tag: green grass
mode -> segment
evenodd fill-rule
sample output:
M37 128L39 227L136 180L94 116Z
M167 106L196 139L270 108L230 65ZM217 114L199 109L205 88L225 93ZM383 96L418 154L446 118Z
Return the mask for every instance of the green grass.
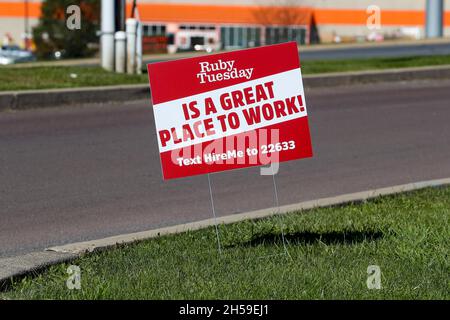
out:
M49 67L44 67L15 68L7 67L0 67L0 91L11 90L65 88L91 86L148 83L147 74L137 75L117 74L105 71L99 67L82 67L78 66L68 67L57 66ZM413 57L389 58L356 59L346 60L308 61L302 62L302 70L303 74L310 74L351 71L371 70L410 67L441 65L450 64L450 55L445 56ZM76 78L70 76L76 74Z
M219 227L224 248L222 255L217 252L214 228L157 238L85 256L73 262L81 268L81 290L67 290L66 285L68 263L54 266L47 271L34 277L27 277L15 283L9 291L0 294L0 298L39 299L187 299L437 299L450 299L449 235L450 197L450 187L427 189L405 194L378 198L361 204L352 204L339 207L322 208L254 221L247 221ZM378 265L381 269L381 290L368 289L366 283L368 265ZM285 227L289 256L285 255L280 235L282 223Z
M36 67L22 68L0 67L0 91L17 90L42 89L63 88L68 88L92 86L114 85L131 84L148 83L148 79L147 74L137 75L120 74L109 72L99 67L84 67L76 66L70 67L57 66L53 67Z
M442 56L429 56L385 58L356 59L346 60L314 61L307 61L301 62L303 74L313 74L320 73L339 72L352 71L375 70L396 68L415 67L445 65L450 64L450 55L444 55Z

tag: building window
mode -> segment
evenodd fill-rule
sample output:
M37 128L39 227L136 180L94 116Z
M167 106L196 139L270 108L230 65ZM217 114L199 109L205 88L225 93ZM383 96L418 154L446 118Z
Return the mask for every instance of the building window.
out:
M152 25L146 24L148 25L143 25L143 36L165 36L166 34L166 26L164 25Z
M173 33L169 33L167 36L167 43L168 45L172 45L175 44L175 37Z
M179 28L181 30L203 30L201 31L208 30L214 30L216 29L215 26L211 25L180 25Z
M305 27L293 26L285 27L275 26L273 27L267 27L265 30L266 44L273 44L285 42L290 41L296 41L299 45L305 44L306 36L306 31Z
M258 27L246 27L228 26L224 26L220 28L221 39L221 43L222 49L243 48L249 47L253 47L261 45L260 41L261 37L260 35L261 29Z

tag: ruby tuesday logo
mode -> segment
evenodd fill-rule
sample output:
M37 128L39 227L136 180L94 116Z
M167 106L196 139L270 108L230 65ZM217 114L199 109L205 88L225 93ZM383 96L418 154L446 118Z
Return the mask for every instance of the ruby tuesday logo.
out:
M213 63L207 62L199 62L200 71L197 75L197 77L200 81L201 84L205 83L216 82L227 80L240 78L244 78L248 80L251 78L254 68L239 69L235 67L235 60L224 61L220 59Z

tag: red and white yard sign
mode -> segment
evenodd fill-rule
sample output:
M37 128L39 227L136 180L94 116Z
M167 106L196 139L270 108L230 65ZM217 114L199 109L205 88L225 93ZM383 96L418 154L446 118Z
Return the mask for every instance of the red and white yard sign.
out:
M312 156L312 151L299 57L296 42L282 44L173 61L148 64L148 70L158 142L164 179L169 179L240 168L293 160Z

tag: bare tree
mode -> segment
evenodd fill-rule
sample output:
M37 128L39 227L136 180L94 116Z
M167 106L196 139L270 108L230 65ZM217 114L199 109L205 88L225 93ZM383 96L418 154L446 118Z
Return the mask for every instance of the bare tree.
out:
M300 10L300 2L297 0L286 0L274 1L268 4L264 4L260 1L257 0L257 9L253 12L256 21L262 25L266 26L271 25L287 25L285 26L301 25L305 23L308 19L308 15L311 13L307 10Z
M301 8L301 1L297 0L284 0L268 2L261 2L261 0L255 0L258 2L257 7L254 11L255 20L266 28L266 43L268 44L300 39L300 32L298 27L307 25L309 27L311 15L310 9ZM268 29L272 27L276 27L273 29ZM302 31L304 35L307 32Z

